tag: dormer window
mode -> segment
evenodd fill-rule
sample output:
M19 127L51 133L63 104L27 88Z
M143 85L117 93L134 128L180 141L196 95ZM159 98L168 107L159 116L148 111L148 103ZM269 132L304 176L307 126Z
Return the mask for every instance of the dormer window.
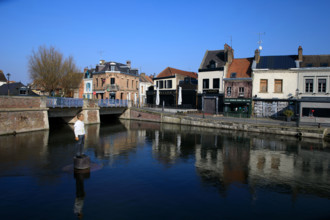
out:
M230 78L236 78L237 73L236 72L232 72L230 75Z
M215 69L216 67L215 65L215 61L211 60L209 66L210 69Z
M111 72L115 71L115 66L113 65L110 66L110 71L113 71Z

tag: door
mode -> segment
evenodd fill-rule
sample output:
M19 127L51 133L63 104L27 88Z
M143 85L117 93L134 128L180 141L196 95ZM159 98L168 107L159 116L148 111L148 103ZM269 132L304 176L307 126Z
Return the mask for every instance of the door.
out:
M214 98L207 98L205 99L204 100L204 111L205 113L216 114L216 99Z

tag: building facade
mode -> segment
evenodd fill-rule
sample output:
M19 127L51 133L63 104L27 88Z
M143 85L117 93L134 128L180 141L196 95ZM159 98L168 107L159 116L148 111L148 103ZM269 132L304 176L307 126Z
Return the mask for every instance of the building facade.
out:
M299 59L298 78L298 84L296 92L300 102L299 110L300 116L300 120L303 122L330 123L330 55L302 55L302 47L299 47L298 52Z
M103 60L101 60L99 65L97 65L93 74L93 94L94 98L99 99L117 99L122 100L137 101L139 97L139 78L138 69L132 69L130 60L124 64L116 62L106 62Z
M149 88L148 93L147 95L150 96L146 99L148 100L148 104L156 104L156 90L158 87L159 91L160 101L159 105L163 105L168 106L178 106L178 96L179 92L178 88L180 81L184 81L185 77L189 77L197 80L197 73L193 72L185 71L170 67L167 67L167 68L157 75L157 77L153 78L154 86ZM191 106L196 105L195 102L194 103L190 103ZM184 100L184 97L181 98Z
M224 86L223 80L227 72L228 64L232 63L233 55L233 49L225 43L224 50L217 50L211 51L207 50L201 63L198 73L198 108L205 112L205 113L218 114L219 112L223 112Z
M88 99L92 99L93 97L93 70L91 70L85 69L84 74L85 74L84 77L83 81L84 85L83 94L83 98Z
M250 117L252 110L252 83L251 72L252 58L244 58L240 59L233 59L232 63L229 65L226 77L224 79L224 89L225 93L224 104L225 104L224 111L224 116L245 117Z
M139 87L139 98L140 96L139 103L141 105L143 105L147 103L147 92L150 86L153 86L153 80L148 76L144 74L146 73L142 73L140 74Z
M296 55L274 56L260 56L260 51L256 49L254 60L252 66L252 74L253 84L252 95L254 103L254 115L258 117L278 117L283 116L283 111L288 108L296 112L296 99L295 97L297 85L297 78L298 74L296 69L298 57Z

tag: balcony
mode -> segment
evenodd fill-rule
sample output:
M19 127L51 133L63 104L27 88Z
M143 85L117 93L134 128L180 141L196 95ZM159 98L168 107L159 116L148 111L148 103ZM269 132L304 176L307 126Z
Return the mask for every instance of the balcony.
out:
M119 85L113 84L108 84L104 86L104 89L108 91L108 92L113 91L119 91L120 90Z

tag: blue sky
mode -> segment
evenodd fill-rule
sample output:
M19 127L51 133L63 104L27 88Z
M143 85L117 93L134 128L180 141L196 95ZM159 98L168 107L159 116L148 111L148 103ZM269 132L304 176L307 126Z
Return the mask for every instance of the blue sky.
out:
M236 58L252 57L257 46L258 33L262 33L263 47L262 55L276 55L297 54L298 45L302 46L305 54L330 54L330 15L329 11L330 1L324 0L307 1L303 0L205 0L198 1L176 0L119 1L103 0L84 1L64 0L49 1L37 0L0 0L0 52L0 67L4 72L13 74L11 79L25 83L30 82L28 67L28 58L32 51L37 49L40 45L53 46L66 56L72 55L77 65L82 71L84 67L95 66L100 59L125 63L127 59L132 61L132 67L137 68L148 75L161 72L165 68L169 66L189 71L197 72L206 50L222 49L225 43L230 44L231 36Z

